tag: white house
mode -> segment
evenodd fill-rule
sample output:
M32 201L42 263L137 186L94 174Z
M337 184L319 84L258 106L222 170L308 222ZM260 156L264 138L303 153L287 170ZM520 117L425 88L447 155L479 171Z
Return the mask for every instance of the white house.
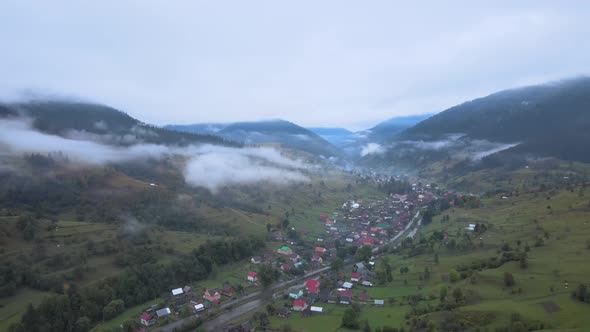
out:
M468 231L475 231L475 229L476 225L474 224L469 224L465 229Z
M171 310L168 308L164 308L157 311L156 312L157 317L160 318L165 317L171 314Z
M310 309L313 312L322 313L323 311L323 307L311 306Z
M257 280L257 273L252 271L251 271L247 273L247 280L250 282L256 282Z
M171 291L173 296L175 296L183 294L184 292L182 288L176 288L178 289L174 289Z
M150 326L156 323L156 319L155 318L151 313L145 312L140 316L141 324L142 324L146 326Z
M384 300L375 299L374 302L375 305L382 306L384 305Z
M200 304L194 305L194 308L195 312L199 312L204 310L205 308L203 304L202 303Z
M342 286L343 288L347 289L351 289L353 286L354 285L350 282L344 282Z

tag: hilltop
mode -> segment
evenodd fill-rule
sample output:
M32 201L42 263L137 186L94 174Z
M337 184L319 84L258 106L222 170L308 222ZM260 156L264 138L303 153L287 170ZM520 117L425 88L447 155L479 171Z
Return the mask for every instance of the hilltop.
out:
M366 164L383 167L396 165L403 168L428 167L437 162L448 161L461 162L459 168L465 171L465 167L494 167L502 165L522 166L534 159L551 157L563 160L590 162L590 155L585 152L590 140L590 78L584 77L515 89L507 90L460 104L437 114L403 131L393 138L385 142L382 153L369 155L362 161Z
M276 144L286 148L303 151L316 156L333 157L341 157L342 155L339 149L326 140L315 133L291 122L283 120L267 120L269 121L241 122L222 125L218 124L171 125L166 126L165 128L186 132L207 132L218 136L228 140L239 142L246 144Z

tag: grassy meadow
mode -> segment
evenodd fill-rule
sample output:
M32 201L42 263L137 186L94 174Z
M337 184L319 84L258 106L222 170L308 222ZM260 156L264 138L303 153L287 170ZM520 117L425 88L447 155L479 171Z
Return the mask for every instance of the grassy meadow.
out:
M465 296L461 306L453 310L453 314L463 323L467 331L489 331L510 326L512 317L516 314L525 322L542 322L544 329L552 331L587 331L590 326L590 305L573 299L570 293L581 283L587 283L590 272L587 258L590 253L590 193L580 187L563 186L544 191L524 193L505 198L500 196L482 199L482 206L478 208L451 208L435 218L431 224L423 226L415 239L428 238L436 232L446 233L448 237L444 242L434 243L431 250L414 256L403 250L396 254L389 254L388 258L394 269L393 281L387 284L365 289L373 299L383 299L387 302L383 308L363 304L360 319L368 319L372 329L379 326L404 327L408 329L406 313L418 308L438 305L441 288L448 287L449 297L454 288L460 288ZM290 327L296 331L346 331L339 326L346 306L318 304L325 307L326 314L310 317L302 317L297 312L287 319L273 317L270 324L274 328ZM518 261L510 261L496 268L483 269L474 272L473 276L452 283L449 279L449 271L463 265L500 256L504 245L509 245L511 250L523 252L528 247L528 266L524 269ZM448 312L432 311L417 316L431 321L437 327L448 317ZM470 236L475 246L465 249L450 249L444 243L454 240L458 243L466 236ZM463 229L470 223L486 224L488 230L480 234L468 233ZM505 287L504 272L513 273L515 286ZM419 293L423 299L412 305L410 298ZM409 267L409 272L403 275L399 272L399 267ZM430 279L422 278L426 266L430 272ZM449 221L443 221L443 215L449 215ZM438 263L435 262L434 253L438 254Z

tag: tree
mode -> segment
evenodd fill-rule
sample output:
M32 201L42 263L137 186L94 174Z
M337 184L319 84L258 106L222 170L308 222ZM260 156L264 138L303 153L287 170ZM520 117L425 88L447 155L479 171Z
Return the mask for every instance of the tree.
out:
M448 290L449 289L445 286L443 286L440 291L440 295L439 296L440 302L444 302L447 296Z
M268 288L274 281L277 277L277 271L274 270L271 266L267 265L263 265L259 268L258 273L258 278L264 288Z
M24 240L29 241L35 238L35 229L32 223L27 223L24 229L23 230L23 236Z
M372 253L371 248L368 246L363 246L356 251L356 259L360 261L368 262L370 260Z
M76 322L76 330L79 331L89 331L92 326L92 322L89 317L83 316L82 315Z
M515 281L513 275L509 272L504 272L504 283L506 287L512 287L515 283Z
M22 317L23 327L25 331L31 330L35 328L39 322L38 321L38 314L37 312L31 303L29 303L27 307L25 312Z
M272 225L269 223L267 223L266 226L267 232L270 232L272 229Z
M360 326L358 319L359 319L359 313L351 308L346 310L342 318L342 324L341 322L342 327L354 329L358 329Z
M434 260L435 264L439 264L439 257L438 253L435 253L434 256Z
M426 211L424 211L422 218L422 223L424 224L428 224L432 222L432 219L434 215L433 209L432 211L429 207Z
M460 304L463 300L463 294L461 288L457 287L453 290L452 295L454 299L456 304Z
M253 316L259 321L259 326L263 328L267 326L269 322L268 317L268 315L264 312L260 312L256 314L258 315Z
M343 260L339 257L337 257L332 261L331 266L332 270L336 272L338 272L343 268L344 264Z
M585 284L579 284L577 288L572 294L573 297L580 301L585 302L589 302L590 298L589 300L590 295L588 292L588 286Z
M276 312L276 308L270 303L266 305L266 310L268 314L268 315L273 316Z
M103 319L105 320L109 320L113 318L123 311L125 307L123 300L117 299L119 300L114 300L108 303L103 309Z
M235 287L236 293L240 295L243 295L244 293L244 286L241 284L237 284Z
M460 278L460 274L455 269L451 269L449 272L449 280L453 283L457 282Z
M134 332L135 330L135 322L132 320L127 320L122 324L124 332ZM185 307L188 311L192 312L192 309Z
M520 268L525 269L528 267L527 253L523 253L520 258Z

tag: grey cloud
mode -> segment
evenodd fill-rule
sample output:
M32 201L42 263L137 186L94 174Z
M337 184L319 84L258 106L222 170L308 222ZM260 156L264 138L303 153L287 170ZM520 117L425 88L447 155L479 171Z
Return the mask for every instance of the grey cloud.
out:
M281 117L306 126L343 126L352 129L363 129L394 116L437 112L458 103L503 89L576 75L590 73L589 6L587 1L550 2L546 1L496 1L486 4L463 1L417 3L413 2L373 1L366 3L347 1L235 1L230 3L189 1L159 2L105 0L93 2L9 0L0 2L0 38L6 51L0 64L0 97L13 96L23 89L48 90L113 105L149 123L235 122Z

